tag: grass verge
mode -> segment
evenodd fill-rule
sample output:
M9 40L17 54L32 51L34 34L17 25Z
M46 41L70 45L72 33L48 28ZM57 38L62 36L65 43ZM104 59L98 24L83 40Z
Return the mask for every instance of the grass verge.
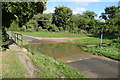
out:
M82 78L84 80L89 80L77 72L73 69L72 69L68 66L62 62L57 60L53 58L42 54L37 52L33 52L36 53L34 55L30 54L28 55L32 60L34 64L38 69L36 72L39 78Z
M13 51L5 51L7 52L2 52L2 78L25 78L26 75L25 72L23 65L21 64L17 54L19 52Z
M87 34L89 35L85 34L77 34L71 33L59 32L60 33L54 32L14 32L17 33L22 34L30 36L41 37L88 37L92 34Z
M107 45L104 46L103 44L104 47L100 48L99 46L100 38L86 38L86 39L72 40L68 41L68 43L70 43L75 44L81 47L82 47L83 50L88 52L92 52L94 54L107 57L115 60L119 60L120 62L120 56L119 58L118 49L120 49L116 46L119 44L113 43L112 44L112 40L107 39L103 39L103 43Z
M110 45L112 46L102 47L103 48L97 47L83 47L83 51L84 50L88 52L94 52L95 55L105 56L106 57L116 60L120 61L120 58L118 52L118 48L114 46Z
M70 43L83 46L86 45L99 45L100 41L100 38L84 38L86 39L81 39L73 40L69 40L68 43ZM111 43L112 41L108 39L103 39L103 43Z

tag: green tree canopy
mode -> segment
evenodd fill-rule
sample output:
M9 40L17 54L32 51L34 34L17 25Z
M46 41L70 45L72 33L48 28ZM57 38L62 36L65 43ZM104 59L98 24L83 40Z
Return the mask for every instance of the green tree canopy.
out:
M29 19L32 18L33 15L39 13L43 13L43 10L47 9L46 8L45 4L47 3L45 2L3 2L2 5L3 19L2 17L3 25L3 26L8 27L9 27L12 21L12 20L16 20L16 18L18 22L20 27L27 22L28 22Z
M114 6L110 6L105 8L105 12L103 14L102 12L100 18L105 19L103 20L110 19L117 17L118 15L119 10L118 7Z
M57 6L59 7L55 7L55 10L53 14L53 22L56 26L61 27L63 27L64 31L66 29L66 25L68 25L71 19L72 14L72 10L70 8L63 6Z
M92 19L96 17L98 15L94 12L90 11L87 11L83 12L83 15L87 18L88 18Z

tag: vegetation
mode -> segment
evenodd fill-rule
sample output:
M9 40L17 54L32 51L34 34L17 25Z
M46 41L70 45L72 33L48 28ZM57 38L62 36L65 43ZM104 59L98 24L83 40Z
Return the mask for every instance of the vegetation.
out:
M24 2L26 3L18 2L12 2L6 3L8 2L3 2L2 5L2 9L3 15L2 20L3 18L3 33L6 33L4 27L9 28L6 30L14 31L31 32L36 32L34 31L41 32L45 31L54 32L67 32L74 33L85 34L90 33L88 34L93 34L100 35L98 34L109 35L113 34L116 35L118 38L120 34L119 32L120 28L119 30L119 7L115 6L110 6L105 8L105 12L101 13L100 19L102 19L105 21L103 22L100 20L94 18L98 15L95 12L91 11L86 11L81 14L77 14L73 15L71 9L65 6L59 6L55 7L55 9L53 13L45 14L43 14L43 12L46 8L46 2ZM5 34L2 35L4 35L3 42L6 42L7 40L7 38Z
M113 39L113 41L108 39L103 39L103 44L102 45L103 47L102 48L100 47L99 46L100 39L98 38L88 38L90 39L86 39L74 40L70 40L69 43L75 44L81 47L84 51L91 52L94 54L103 56L116 60L120 60L120 58L118 52L119 47L120 49L120 45L117 39L117 42L116 39Z
M49 57L40 53L36 51L34 53L33 51L31 52L35 54L33 55L29 54L28 56L31 58L34 63L34 65L38 68L37 73L38 77L43 78L82 78L86 80L88 79L85 79L86 78L74 70L72 69L62 62L59 61L51 57Z
M96 54L105 56L116 60L120 60L118 53L119 44L120 28L120 12L119 14L120 7L116 6L110 6L105 8L104 11L99 17L101 20L94 18L98 15L95 12L91 11L86 11L81 14L73 14L71 9L65 6L59 6L55 7L55 9L53 13L45 14L43 14L43 12L46 8L46 2L42 1L44 2L2 2L2 28L0 28L1 32L2 32L0 38L0 45L3 50L6 50L8 47L8 36L6 30L9 31L16 31L17 33L21 33L26 35L40 37L86 37L90 36L103 34L103 36L110 35L114 35L111 37L117 37L118 41L116 42L112 42L112 40L108 39L103 39L103 47L101 48L100 49L99 44L100 38L97 38L74 40L69 41L69 43L75 44L79 46L82 46L82 49L86 51L95 53ZM31 58L34 63L38 68L37 75L42 78L84 78L84 77L74 70L68 67L68 66L61 62L50 57L41 54L36 51L37 52L31 52L35 54L33 55L29 54L28 56ZM9 51L9 55L8 52L4 52L3 56L3 78L12 78L10 77L19 78L25 78L25 74L24 70L17 57L16 52ZM78 34L73 34L73 33L77 33ZM103 20L105 21L100 21Z
M72 15L72 10L70 8L63 6L57 6L59 7L55 7L55 10L53 16L53 22L60 30L62 28L61 32L62 30L66 31L64 30L68 30L72 27L67 25L70 23L70 19Z
M88 38L84 39L72 40L68 41L68 43L70 43L83 46L88 45L98 45L99 47L100 39L101 38ZM103 43L111 43L112 41L108 39L103 39Z
M112 44L106 47L101 47L103 48L97 47L83 47L83 51L84 50L88 52L94 52L94 54L104 56L115 60L119 60L120 62L120 58L118 52L118 47L115 46L119 44L113 43Z
M31 18L33 19L29 19L28 22L25 23L21 28L17 27L16 31L31 32L37 31L41 31L58 32L62 32L60 31L64 32L77 33L85 34L84 33L96 34L98 35L100 34L109 35L113 34L117 36L119 36L119 21L118 17L119 19L119 13L118 15L119 11L118 10L119 8L115 6L106 7L104 13L101 13L100 19L102 19L105 21L103 22L100 20L94 18L98 15L94 12L90 11L83 12L83 14L77 14L73 15L72 12L73 11L69 8L64 6L57 6L59 7L55 7L54 13L44 14L36 14ZM11 26L17 25L19 23L16 23L15 20ZM7 30L16 30L12 28L14 27L9 27L11 28Z
M2 78L25 78L26 76L26 74L22 64L21 64L17 54L19 52L17 51L5 51L7 52L2 52L2 63L1 62L0 64L2 64L2 74Z
M83 34L79 35L81 34L68 33L63 32L59 33L55 32L16 32L14 33L18 33L30 36L43 37L88 37L92 35L90 34Z
M17 28L22 27L25 23L29 21L29 19L31 19L33 15L39 13L43 13L43 10L47 9L46 8L45 4L47 3L45 2L3 2L2 5L2 15L3 13L2 17L3 15L2 20L2 29L1 27L2 33L2 43L5 43L1 45L3 49L4 48L8 47L7 43L8 45L7 39L8 41L8 37L7 37L5 28L9 28L12 22L14 22L18 24Z

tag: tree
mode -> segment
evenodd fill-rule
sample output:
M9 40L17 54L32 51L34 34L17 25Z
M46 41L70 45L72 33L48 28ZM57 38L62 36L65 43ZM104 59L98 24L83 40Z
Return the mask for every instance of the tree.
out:
M83 15L87 18L93 19L98 15L94 12L90 11L87 11L83 12Z
M102 12L100 18L101 18L105 20L114 18L118 16L119 9L117 8L119 7L114 6L110 6L105 8L105 12L103 14Z
M19 23L19 27L23 27L21 26L23 25L27 22L28 22L30 18L32 18L33 15L38 13L42 13L46 6L45 7L46 2L2 2L2 15L3 13L2 18L2 42L5 43L6 43L8 39L5 29L6 28L10 27L10 23L11 24L13 20L15 20ZM8 44L2 44L2 47L6 46Z
M49 24L50 26L52 22L52 14L50 13L48 14L40 14L34 15L33 19L35 19L38 23L41 28L42 26L42 29L48 29L49 28Z
M70 22L72 14L72 10L70 8L63 6L57 6L59 7L55 7L55 10L53 14L53 23L58 27L63 27L64 30L68 28L66 27Z
M2 5L3 19L2 17L3 25L3 26L8 27L10 27L10 25L12 21L13 20L17 20L19 24L19 27L23 27L21 26L23 25L27 22L32 18L34 14L41 13L43 13L43 9L44 11L46 9L45 2L3 2Z
M83 12L82 16L83 14L83 18L81 20L81 25L82 23L81 28L85 30L87 30L90 34L91 32L90 31L94 26L95 28L96 22L95 17L98 15L94 12L90 11L86 11L84 12Z
M120 14L119 7L114 6L110 6L105 8L105 12L101 14L100 18L104 19L106 24L107 25L108 25L107 29L108 27L108 31L106 33L110 32L108 33L110 34L114 34L118 36L118 38L120 34L119 29L120 31L119 25L120 27Z

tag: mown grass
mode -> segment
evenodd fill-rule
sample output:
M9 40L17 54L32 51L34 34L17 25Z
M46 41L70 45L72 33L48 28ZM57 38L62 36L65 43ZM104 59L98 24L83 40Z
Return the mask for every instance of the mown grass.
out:
M100 41L100 38L84 38L86 39L81 39L73 40L69 40L68 43L70 43L83 46L86 45L99 45ZM108 39L103 39L103 43L111 43L112 41Z
M100 38L91 38L87 39L89 38L86 39L73 40L67 41L70 43L75 44L81 47L82 47L83 50L88 52L92 52L94 54L107 57L115 60L120 60L119 54L118 53L118 49L117 45L118 45L120 44L112 43L112 40L107 39L103 39L103 43L107 45L104 46L104 44L102 48L99 47ZM96 46L91 46L94 45Z
M38 69L36 72L38 77L41 78L82 78L84 80L89 80L83 76L79 73L77 72L73 69L72 69L68 66L62 62L57 60L53 58L42 54L38 52L34 52L34 55L30 54L28 55L32 60L34 64Z
M71 33L59 32L60 33L56 32L14 32L17 33L22 34L30 36L41 37L88 37L92 34L77 34Z
M26 76L26 74L24 68L19 59L17 53L19 52L15 51L5 51L7 52L2 52L2 78L25 78Z

